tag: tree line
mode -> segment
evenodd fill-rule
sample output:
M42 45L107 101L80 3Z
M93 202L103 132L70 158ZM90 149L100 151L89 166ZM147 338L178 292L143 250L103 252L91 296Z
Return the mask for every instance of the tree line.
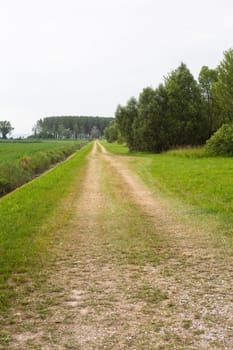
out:
M113 118L103 117L77 116L55 116L53 117L46 117L37 121L33 129L34 137L42 138L65 139L90 138L97 138L103 136L105 128L108 127Z
M11 133L14 129L11 124L10 121L3 120L5 121L0 121L0 138L5 139L7 139L7 135Z
M140 94L138 100L134 97L130 98L126 105L119 105L116 110L114 120L105 131L105 135L108 141L112 142L117 140L126 142L130 150L160 152L177 146L194 145L200 145L206 142L216 130L220 128L224 123L229 123L233 122L233 49L224 52L224 56L217 68L211 69L207 66L203 66L196 81L187 66L183 63L164 78L164 82L159 85L156 89L149 87L144 88Z

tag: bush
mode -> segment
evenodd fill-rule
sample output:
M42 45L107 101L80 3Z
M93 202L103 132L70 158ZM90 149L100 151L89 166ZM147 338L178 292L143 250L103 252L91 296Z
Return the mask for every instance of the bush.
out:
M213 134L211 138L207 141L206 146L206 151L207 155L214 156L233 156L233 123L229 124L225 124Z
M26 170L22 168L19 164L15 163L7 162L3 162L0 166L0 196L1 196L11 191L17 187L20 186L26 182L30 179L30 176Z

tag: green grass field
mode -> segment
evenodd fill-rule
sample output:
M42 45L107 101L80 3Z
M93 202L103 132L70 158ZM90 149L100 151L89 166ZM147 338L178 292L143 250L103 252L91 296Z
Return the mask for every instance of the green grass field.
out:
M20 159L25 156L31 156L39 152L46 152L50 151L61 150L67 147L78 145L83 142L77 141L52 141L30 142L24 142L20 141L18 142L0 142L0 165L4 161L15 161Z
M0 199L0 302L0 309L4 310L8 307L9 301L16 293L19 293L19 287L28 275L40 271L41 267L45 264L49 254L49 250L55 238L50 236L49 231L54 232L56 227L64 224L69 214L70 207L66 204L60 211L59 207L63 202L67 195L71 193L73 187L85 165L86 161L86 155L90 150L91 144L78 151L75 156L67 161L60 164L50 172L43 175L12 193ZM49 229L53 226L53 230Z
M28 181L36 175L41 173L57 162L65 159L69 155L86 143L85 141L64 141L22 142L8 142L0 142L0 195L7 193L19 186Z
M111 152L121 155L132 155L131 163L134 169L149 186L155 190L159 190L167 195L179 198L186 203L191 205L196 213L207 215L220 215L225 222L233 223L233 159L228 157L227 158L219 157L205 157L203 149L190 149L171 151L161 154L135 153L129 153L126 146L104 142L104 146Z

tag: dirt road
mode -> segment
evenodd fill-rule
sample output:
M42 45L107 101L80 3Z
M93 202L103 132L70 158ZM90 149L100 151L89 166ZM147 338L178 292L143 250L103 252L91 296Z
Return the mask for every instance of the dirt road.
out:
M127 157L111 156L99 143L95 143L89 157L88 167L75 201L73 215L67 226L61 228L62 242L58 250L56 260L47 273L47 282L40 288L30 293L23 308L11 311L16 320L4 330L12 333L4 349L39 349L44 350L57 349L110 349L154 349L199 349L233 349L232 261L211 245L209 235L201 231L198 225L188 225L180 220L178 212L164 200L154 194L129 170Z

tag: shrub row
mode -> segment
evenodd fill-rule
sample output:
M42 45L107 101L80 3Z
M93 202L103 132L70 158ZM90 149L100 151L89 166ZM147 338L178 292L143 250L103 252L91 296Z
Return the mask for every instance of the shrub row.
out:
M25 155L20 158L14 162L10 161L4 161L0 163L0 197L8 193L18 187L29 181L36 176L37 176L45 171L55 164L66 159L66 158L84 145L84 143L73 143L69 145L66 145L57 149L51 149L44 151L37 152L31 155Z

